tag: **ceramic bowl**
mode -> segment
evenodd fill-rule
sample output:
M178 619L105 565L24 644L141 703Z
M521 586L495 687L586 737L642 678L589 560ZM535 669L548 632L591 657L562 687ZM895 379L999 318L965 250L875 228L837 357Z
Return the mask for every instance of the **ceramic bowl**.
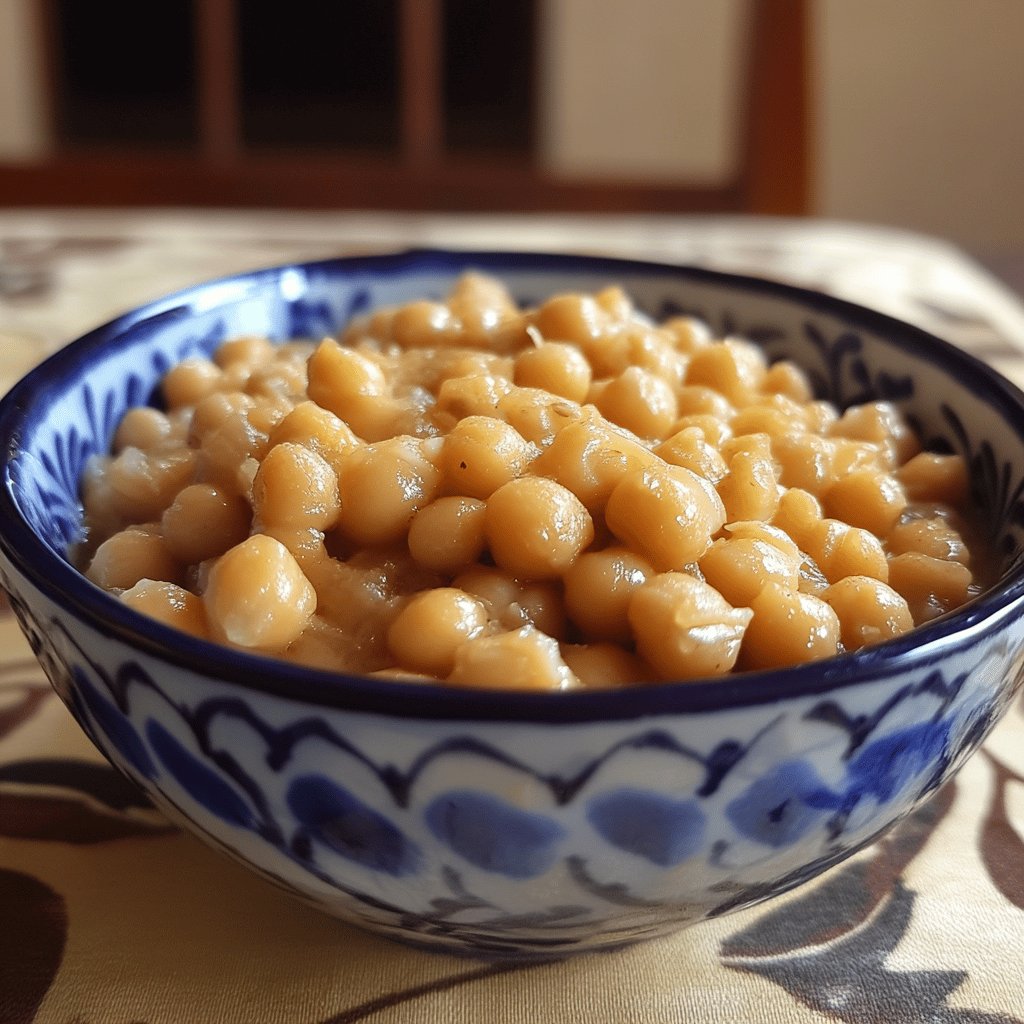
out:
M67 346L14 387L1 406L0 573L22 626L55 688L99 749L173 819L252 869L329 913L396 938L473 955L555 956L633 942L764 900L813 877L875 839L941 786L976 748L1010 702L1024 675L1024 396L978 361L911 326L810 291L702 270L574 256L426 251L279 267L208 283L133 311ZM239 334L318 337L371 307L443 293L470 266L501 277L521 301L536 302L553 293L622 284L651 316L696 313L720 334L739 333L804 366L823 396L844 406L869 399L890 399L906 410L929 445L963 454L971 468L973 501L999 561L1001 582L970 604L891 643L802 667L608 692L548 694L475 691L328 674L216 647L146 620L88 582L65 557L82 530L78 482L89 455L106 451L124 410L149 400L161 375L176 362Z

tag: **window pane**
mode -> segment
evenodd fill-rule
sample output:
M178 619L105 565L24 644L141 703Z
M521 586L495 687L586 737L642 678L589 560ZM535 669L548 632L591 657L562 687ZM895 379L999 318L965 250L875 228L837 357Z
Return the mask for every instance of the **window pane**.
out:
M337 0L330 4L305 0L290 0L283 4L239 3L243 104L243 132L246 143L258 146L292 146L324 148L394 148L398 138L397 39L397 3L393 0Z

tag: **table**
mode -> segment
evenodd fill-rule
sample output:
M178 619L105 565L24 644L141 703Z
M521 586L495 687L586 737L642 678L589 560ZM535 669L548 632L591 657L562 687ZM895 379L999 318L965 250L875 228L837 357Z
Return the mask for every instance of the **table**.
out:
M169 824L100 758L47 685L9 611L0 612L0 1022L296 1022L300 1024L447 1022L666 1024L688 1021L1012 1024L1024 1019L1024 700L1019 702L951 784L882 841L778 901L619 952L526 966L485 963L407 949L323 916L286 896ZM1024 384L1024 308L1017 296L952 246L936 240L868 226L810 221L667 217L536 217L144 210L74 211L0 211L0 393L50 350L126 308L208 277L277 262L415 246L576 250L695 263L811 284L915 322L975 352L1019 384Z

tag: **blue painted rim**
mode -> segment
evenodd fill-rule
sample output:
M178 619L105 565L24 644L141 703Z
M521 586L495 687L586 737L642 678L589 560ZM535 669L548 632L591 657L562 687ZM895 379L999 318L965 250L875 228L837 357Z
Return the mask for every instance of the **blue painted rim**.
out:
M781 671L750 672L702 682L666 683L608 691L559 693L485 690L398 682L308 669L266 657L242 653L180 633L140 615L94 585L40 541L23 518L13 497L10 465L20 452L20 439L36 408L81 373L96 353L110 345L131 346L131 329L160 320L188 319L195 304L210 310L209 295L231 283L230 302L254 293L289 270L355 275L363 271L416 270L452 273L471 267L499 275L509 269L532 272L578 270L608 274L610 283L651 274L730 287L745 292L775 295L883 336L895 346L940 365L972 393L1024 432L1024 393L980 360L926 331L870 309L808 289L751 276L645 261L570 254L413 249L404 252L339 258L266 268L206 282L138 307L68 344L21 379L0 402L0 547L11 563L51 600L90 627L156 659L255 691L316 705L410 718L560 723L624 720L656 715L711 712L819 694L877 680L898 672L939 664L951 651L976 643L1024 611L1024 565L1019 561L996 585L964 607L877 647Z

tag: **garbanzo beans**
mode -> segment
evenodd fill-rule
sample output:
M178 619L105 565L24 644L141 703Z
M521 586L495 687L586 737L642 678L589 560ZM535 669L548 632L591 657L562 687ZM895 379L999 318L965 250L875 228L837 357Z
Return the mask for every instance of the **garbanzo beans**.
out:
M79 559L88 577L136 609L196 636L320 668L471 686L544 690L620 687L798 664L885 641L951 609L981 591L985 561L966 527L967 469L960 457L925 452L894 405L876 401L844 410L814 398L805 373L786 360L769 365L761 349L741 338L715 339L703 323L681 316L657 325L638 313L622 288L554 296L534 308L519 309L499 281L467 273L444 301L418 301L356 319L337 337L276 345L254 337L229 340L209 359L187 358L163 379L162 408L130 409L117 430L112 454L93 460L81 485L89 535Z

